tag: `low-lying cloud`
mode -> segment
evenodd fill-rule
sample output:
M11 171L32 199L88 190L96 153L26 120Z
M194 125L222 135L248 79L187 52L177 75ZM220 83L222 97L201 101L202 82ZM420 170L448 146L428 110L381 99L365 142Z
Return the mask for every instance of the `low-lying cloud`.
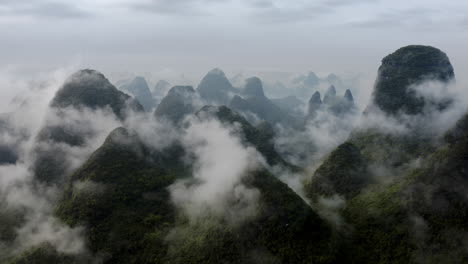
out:
M214 120L200 121L192 120L183 138L183 143L194 158L193 179L179 181L170 186L172 200L176 206L182 208L189 217L196 220L207 215L213 215L231 224L239 223L255 216L257 203L260 194L258 190L247 186L242 183L242 178L257 168L262 161L254 148L243 146L233 130L225 127L218 121Z

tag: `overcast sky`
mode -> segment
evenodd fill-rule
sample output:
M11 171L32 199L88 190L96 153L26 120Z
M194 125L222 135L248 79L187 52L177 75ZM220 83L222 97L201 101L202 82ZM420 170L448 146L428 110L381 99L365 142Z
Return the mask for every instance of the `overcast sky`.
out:
M468 0L255 0L21 0L0 0L0 68L10 67L27 67L33 69L62 67L74 63L82 67L91 67L106 72L130 71L135 72L156 72L168 69L183 72L201 73L218 66L228 71L242 70L339 72L368 72L375 73L382 57L404 45L413 44L433 45L445 51L449 56L459 75L468 73Z

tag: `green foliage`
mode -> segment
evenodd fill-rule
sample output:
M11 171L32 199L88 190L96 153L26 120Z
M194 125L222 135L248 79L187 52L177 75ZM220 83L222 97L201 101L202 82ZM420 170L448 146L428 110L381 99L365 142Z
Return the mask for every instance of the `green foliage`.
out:
M341 195L347 198L352 197L361 191L370 181L367 169L367 164L365 160L362 156L359 149L351 143L345 142L330 154L318 169L317 169L312 178L305 186L305 190L308 197L315 201L318 196L332 196L335 194Z
M97 150L85 164L74 173L56 212L61 219L72 226L83 225L87 227L87 238L91 249L94 253L107 256L104 263L252 263L255 258L275 263L328 263L332 260L330 245L330 228L312 210L303 200L283 183L264 170L249 174L244 183L248 187L256 188L261 192L258 213L254 219L234 225L224 222L221 218L208 215L195 224L175 208L171 201L167 187L178 179L191 176L191 168L185 166L181 159L185 153L179 146L173 146L161 151L154 151L143 146L136 136L122 128L113 131L102 147Z
M354 231L345 243L343 250L346 257L349 263L408 263L415 248L410 242L410 233L407 212L403 206L400 194L403 184L395 184L382 188L375 186L352 199L348 204L343 213L344 217L353 227Z
M121 119L125 119L127 110L142 112L143 108L139 103L126 94L118 90L109 81L104 75L94 70L85 69L77 72L70 76L63 85L57 92L52 100L51 105L60 117L65 119L63 109L69 107L80 109L86 108L94 110L107 108L111 109L116 116ZM45 143L47 148L40 144L37 145L35 150L36 158L33 168L36 179L49 184L55 184L62 185L69 166L66 156L62 148L55 146L50 143L63 143L72 146L82 146L85 142L94 132L83 129L88 124L67 124L63 122L57 125L50 125L46 124L39 133L37 138L40 143Z
M176 146L172 146L163 153L157 153L145 148L135 137L122 128L114 131L108 138L102 147L96 151L88 161L73 174L71 182L67 188L64 196L57 209L57 215L64 221L72 226L81 225L88 227L88 237L90 246L93 251L109 254L108 263L159 263L151 261L159 259L165 255L166 247L163 239L167 233L170 223L174 223L174 210L171 204L167 187L177 178L184 177L186 173L184 166L173 166L183 164L176 160L183 155L180 148ZM87 190L77 189L77 183L90 182L98 184L103 188Z
M108 107L110 107L118 118L124 119L127 106L131 109L137 111L143 111L143 107L137 102L139 101L132 100L130 96L120 91L107 80L104 75L94 70L86 69L77 72L73 74L56 94L51 103L51 107L64 108L71 106L78 108L87 107L93 109Z
M66 158L66 154L63 149L54 147L50 148L43 148L42 146L38 146L35 150L37 156L34 161L33 168L35 175L35 179L36 179L44 183L53 184L57 184L62 185L66 179L62 176L66 173L69 166L69 162Z
M248 188L257 188L261 193L256 215L253 219L236 223L228 223L218 217L210 215L204 216L196 222L190 221L182 216L179 216L177 225L168 237L170 244L166 263L320 263L332 263L334 258L331 247L332 243L330 227L299 197L283 183L263 169L249 175L243 182Z
M334 258L332 252L331 228L293 191L286 185L265 171L260 171L245 179L246 186L252 186L260 190L261 194L259 209L259 214L256 220L249 223L242 230L248 230L254 234L252 239L256 239L258 244L263 245L275 256L279 258L282 263L328 263L332 262Z
M9 243L13 242L16 237L16 228L19 228L21 224L24 220L23 218L23 214L21 210L14 210L8 207L8 205L0 202L0 241L4 243ZM2 249L0 247L0 262L2 261L3 255Z
M352 263L421 263L464 263L468 261L468 251L466 245L468 230L466 223L468 219L468 201L465 194L468 189L468 179L466 175L468 168L468 139L466 131L461 132L468 117L466 115L453 130L449 132L446 137L448 144L439 148L430 155L427 155L421 167L411 170L407 170L405 174L397 178L393 184L374 184L349 201L343 213L347 223L354 227L354 231L345 243L344 254Z
M434 145L431 142L431 137L422 135L416 131L410 134L395 134L387 133L374 129L364 130L354 131L350 136L348 141L358 147L362 155L369 163L382 164L388 165L392 167L398 167L404 165L415 158L429 156L435 149Z
M61 253L57 252L54 247L49 244L45 243L28 250L22 253L17 257L7 262L9 264L65 264L63 263L72 264L85 263L88 259L84 258L79 258Z

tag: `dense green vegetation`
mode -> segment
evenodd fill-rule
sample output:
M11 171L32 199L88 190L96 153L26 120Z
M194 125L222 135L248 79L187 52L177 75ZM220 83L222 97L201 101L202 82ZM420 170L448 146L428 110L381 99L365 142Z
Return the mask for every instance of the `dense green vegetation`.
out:
M93 109L103 108L107 106L111 108L115 115L122 119L125 119L125 110L129 108L136 111L143 111L143 108L138 101L132 100L130 96L120 91L108 81L103 74L96 71L87 69L76 72L68 79L60 90L56 94L51 103L51 106L57 108L65 108L71 106L78 108L87 107Z
M468 259L466 248L468 229L466 222L468 218L468 200L466 199L467 181L466 175L468 155L468 135L465 129L464 136L458 135L459 139L441 147L426 160L421 168L408 171L405 176L388 186L375 186L351 200L344 212L347 221L352 224L355 229L349 245L349 257L356 263L416 263L422 261L426 263L465 263ZM452 138L453 132L446 136Z
M162 257L165 251L164 238L168 231L168 225L174 223L175 212L170 202L167 186L174 182L176 178L184 177L187 170L178 159L184 151L175 145L163 152L152 152L141 144L135 135L130 135L124 128L119 128L112 133L102 147L95 152L87 163L74 173L63 198L57 210L57 214L67 223L73 226L83 224L89 228L88 240L92 251L110 253L109 263L154 263L149 259L157 259ZM78 183L84 184L83 189L77 188Z
M60 253L50 244L45 243L35 247L24 252L20 255L8 261L8 264L64 264L62 263L72 264L85 263L90 261L91 259L84 257L79 257L71 256L64 254Z
M331 153L306 184L307 195L314 201L317 196L326 197L336 193L346 198L346 205L340 209L341 220L341 240L338 263L466 263L468 259L466 244L468 240L468 200L465 195L468 188L467 172L468 168L468 115L466 115L445 136L443 140L412 123L406 132L387 132L380 129L359 129L354 131L347 141ZM440 81L450 81L453 77L453 70L445 54L435 48L419 46L410 46L401 49L385 58L380 69L374 95L375 103L387 113L396 115L400 111L407 114L421 114L422 107L427 103L408 90L408 86L428 77ZM435 107L436 112L444 107Z
M147 148L140 143L137 137L121 127L114 131L105 142L80 169L75 172L57 209L57 215L71 226L82 225L87 226L89 243L92 251L108 257L105 263L220 263L253 263L255 258L262 258L274 263L328 263L332 260L331 249L331 231L327 224L315 214L309 206L287 186L265 170L253 172L243 180L247 187L257 188L261 193L258 213L253 220L233 226L214 216L207 215L198 223L192 224L182 212L177 211L171 202L167 187L177 179L191 177L190 168L182 164L183 150L176 145L162 151L155 151Z
M234 185L254 191L253 210L245 217L220 213L208 206L195 217L174 198L174 187L181 185L185 188L202 185L206 179L194 176L202 166L194 162L196 152L182 141L174 140L163 148L154 148L144 143L137 131L122 127L115 129L85 163L58 182L52 177L67 172L66 153L38 145L35 175L40 181L33 187L42 188L44 181L64 188L54 212L56 217L71 227L84 227L88 251L77 254L63 253L47 242L19 252L4 254L0 260L9 264L30 263L168 263L180 264L193 263L354 263L364 264L423 263L468 263L468 113L443 136L427 131L416 122L405 125L406 130L395 132L376 127L356 128L346 141L330 152L305 183L304 190L310 205L268 170L275 165L297 173L302 171L285 161L274 146L275 131L271 123L263 122L254 127L244 116L224 106L205 106L195 113L195 90L188 86L174 86L155 111L156 118L163 117L173 121L178 129L186 129L193 122L217 119L239 137L242 145L252 147L262 154L269 166L262 164L245 170ZM432 47L407 46L383 59L374 94L375 103L398 122L399 113L412 114L414 118L427 118L420 110L428 103L438 104L437 111L448 105L443 102L426 102L409 91L407 87L429 76L435 80L450 81L453 77L453 69L444 53ZM128 97L119 95L103 76L94 71L85 70L73 75L51 104L58 108L68 106L97 108L109 105L120 118ZM278 107L266 109L263 104L273 104L264 96L260 80L253 78L248 81L244 94L247 98L234 97L242 111L248 110L283 119ZM0 242L14 244L18 229L26 219L23 211L0 202ZM207 75L198 89L207 98L220 103L232 88L222 72L216 69ZM71 126L50 126L39 133L38 140L44 142L49 140L74 146L82 145L87 134L76 134ZM244 206L242 197L233 195L224 201L229 210ZM90 99L102 89L113 92L110 98ZM332 88L326 98L327 104L333 105L336 93ZM310 101L321 105L320 95L316 93ZM335 207L326 205L336 200L343 203ZM225 85L213 93L214 85ZM352 102L352 94L347 92L346 99ZM182 122L186 116L193 113L193 118ZM0 244L0 250L10 249Z
M254 187L260 190L261 198L258 210L258 214L253 220L234 226L221 222L215 218L205 217L202 222L198 222L194 225L183 225L176 228L176 235L182 235L182 237L176 237L174 243L169 250L168 263L308 263L332 263L334 259L332 252L332 245L330 229L297 195L284 184L265 171L257 171L243 181L249 187Z
M309 198L315 201L318 196L330 197L336 194L348 198L352 197L361 191L370 181L367 169L367 164L361 154L359 149L351 143L346 142L333 151L323 163L315 172L312 178L312 180L305 185L305 190Z
M124 120L127 114L127 111L131 110L139 112L143 112L143 107L129 96L115 88L104 75L96 71L87 69L79 71L70 76L63 85L57 92L52 100L51 105L53 111L63 120L53 125L46 123L38 134L37 139L39 143L35 148L36 158L33 167L37 179L48 184L62 184L65 179L64 175L68 174L67 168L71 165L67 159L64 150L58 145L54 145L61 143L71 146L80 146L84 145L87 139L94 135L95 131L86 129L86 123L74 122L68 122L66 113L62 111L68 107L72 107L76 109L93 109L91 110L110 108L118 118Z
M306 185L307 194L314 202L317 196L324 197L339 194L347 198L346 206L340 210L345 226L344 230L340 231L343 236L340 252L341 261L350 263L465 263L468 259L468 253L465 246L468 236L466 221L468 217L468 201L465 196L468 185L466 173L468 161L468 114L445 136L445 144L437 147L423 138L388 135L372 131L354 133L349 141L340 146L328 156ZM378 165L387 170L388 175L379 179L372 170L372 165ZM421 164L415 167L410 161L419 160Z

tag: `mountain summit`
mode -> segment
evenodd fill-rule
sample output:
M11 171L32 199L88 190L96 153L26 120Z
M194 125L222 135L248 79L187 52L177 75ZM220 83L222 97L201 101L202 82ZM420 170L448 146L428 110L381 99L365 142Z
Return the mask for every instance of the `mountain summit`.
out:
M317 110L321 107L322 103L320 92L316 91L312 96L309 101L308 104L308 114L313 116Z
M229 101L229 92L232 92L234 89L222 70L218 68L215 68L207 73L207 74L201 81L197 88L198 93L200 94L201 98L205 99L209 103L222 104L226 105Z
M78 108L87 107L93 109L103 108L107 106L111 108L115 115L124 120L126 108L136 111L141 112L144 110L140 103L134 100L128 95L120 91L113 85L109 81L103 74L95 70L85 69L72 74L65 82L61 89L56 94L51 103L51 106L57 108L65 108L71 106Z
M169 91L167 95L163 98L161 102L155 110L154 115L158 118L165 118L174 122L177 123L182 120L186 116L194 112L195 110L194 103L196 97L196 93L192 86L173 86Z
M248 97L263 97L265 96L264 93L262 82L258 77L253 77L249 78L245 81L244 94Z
M334 85L331 85L327 90L324 96L323 103L328 104L333 104L335 100L336 96L336 89Z
M392 114L396 114L400 112L411 115L421 113L427 102L422 98L416 94L414 90L410 89L411 85L416 85L424 81L436 81L446 83L454 79L454 70L447 55L439 49L429 46L411 45L399 49L384 58L379 68L373 96L373 103L387 113Z
M137 75L130 83L122 85L120 88L134 96L134 98L138 100L142 105L146 111L150 111L154 108L155 104L155 102L153 98L150 90L146 80L144 77L138 76Z

